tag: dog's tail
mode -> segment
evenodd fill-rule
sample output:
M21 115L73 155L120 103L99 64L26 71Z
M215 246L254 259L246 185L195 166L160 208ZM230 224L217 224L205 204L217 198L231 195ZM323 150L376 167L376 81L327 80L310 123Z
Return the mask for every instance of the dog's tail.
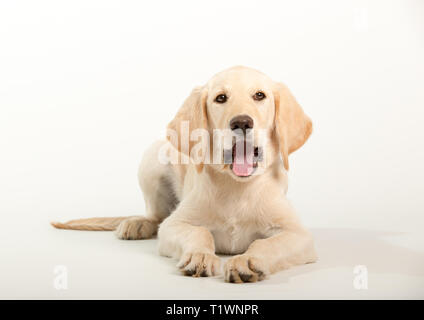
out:
M59 229L85 230L88 231L113 231L117 228L121 221L122 221L131 217L99 217L97 218L92 218L72 220L65 223L55 222L51 222L51 225Z

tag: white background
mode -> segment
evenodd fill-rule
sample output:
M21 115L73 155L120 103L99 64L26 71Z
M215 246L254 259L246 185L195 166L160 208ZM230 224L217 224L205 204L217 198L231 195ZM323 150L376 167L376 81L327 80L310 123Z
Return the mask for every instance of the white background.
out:
M424 298L424 239L421 235L424 221L423 172L424 62L424 2L417 0L397 1L192 1L2 1L0 5L0 298L53 298L322 298L395 297ZM305 146L291 156L289 195L304 222L316 234L320 263L283 272L249 290L222 283L222 279L190 279L179 276L172 261L156 254L156 240L128 242L116 240L111 233L91 233L53 230L48 221L83 217L143 214L144 204L136 179L137 166L143 152L154 140L164 136L165 127L194 86L203 84L215 73L233 65L244 65L259 69L271 77L288 85L314 123L314 133ZM370 275L369 290L359 291L352 288L353 266L366 264ZM52 287L54 265L66 264L69 274L69 290L59 292Z

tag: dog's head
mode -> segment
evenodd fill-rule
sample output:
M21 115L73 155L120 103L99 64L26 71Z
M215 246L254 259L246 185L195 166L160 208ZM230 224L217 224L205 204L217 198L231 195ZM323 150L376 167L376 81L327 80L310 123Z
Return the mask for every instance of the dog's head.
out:
M273 81L265 75L255 70L244 67L234 67L217 74L204 86L195 88L168 126L168 139L180 153L187 155L196 163L199 173L205 165L210 165L216 170L227 172L234 178L241 181L245 181L268 167L281 156L286 170L289 168L288 155L298 149L306 142L312 131L312 122L302 109L286 86Z

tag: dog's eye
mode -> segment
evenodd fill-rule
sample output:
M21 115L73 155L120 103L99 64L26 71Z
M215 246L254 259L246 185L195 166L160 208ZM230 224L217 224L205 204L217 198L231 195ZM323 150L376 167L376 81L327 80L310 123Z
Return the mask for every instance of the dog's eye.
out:
M225 94L221 94L219 95L215 98L215 102L220 103L225 103L227 100L227 96Z
M258 101L262 100L266 97L264 93L259 91L257 92L253 95L253 99Z

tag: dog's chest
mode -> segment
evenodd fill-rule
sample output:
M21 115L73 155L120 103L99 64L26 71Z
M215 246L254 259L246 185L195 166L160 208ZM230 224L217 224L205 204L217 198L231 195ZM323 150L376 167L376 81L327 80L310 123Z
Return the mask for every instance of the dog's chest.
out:
M226 254L239 254L245 252L250 244L257 239L263 238L263 235L261 231L254 222L244 219L240 219L235 217L228 218L222 223L214 227L211 231L213 235L215 243L216 252Z

